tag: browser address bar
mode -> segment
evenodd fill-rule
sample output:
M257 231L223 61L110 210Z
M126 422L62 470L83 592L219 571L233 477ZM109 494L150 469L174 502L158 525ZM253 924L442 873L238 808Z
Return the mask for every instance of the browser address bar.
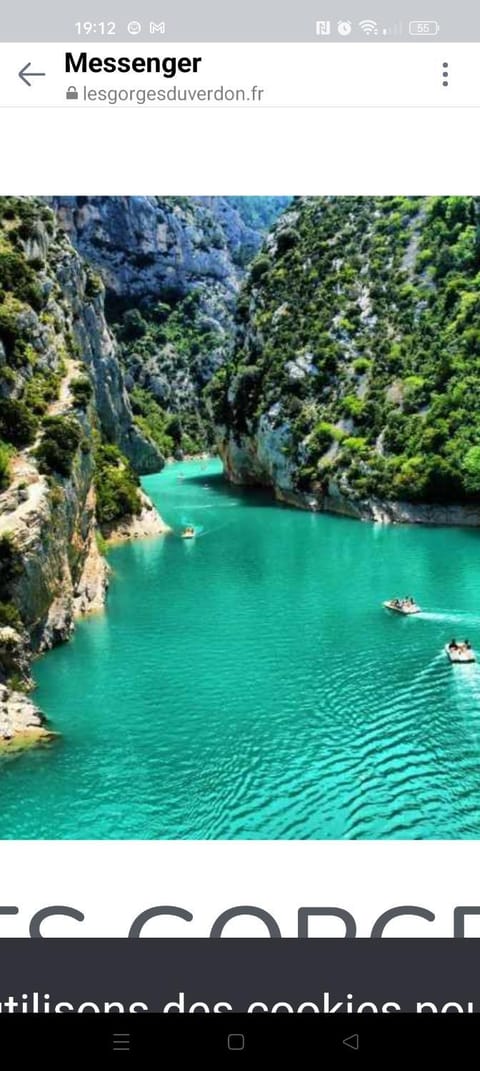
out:
M384 50L368 44L353 44L347 49L335 45L322 51L313 44L239 44L128 45L103 43L92 44L0 45L0 107L164 107L314 107L407 107L480 106L480 44L462 45L433 44L426 50L400 43Z

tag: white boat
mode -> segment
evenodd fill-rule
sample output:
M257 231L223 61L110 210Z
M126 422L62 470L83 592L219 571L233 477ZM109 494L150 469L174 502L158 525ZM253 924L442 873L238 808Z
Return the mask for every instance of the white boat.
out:
M471 646L464 643L452 645L447 643L445 646L445 651L451 663L458 664L467 664L476 662L476 656Z
M191 526L187 526L183 531L181 535L182 540L183 539L192 539L194 538L196 534L195 529Z
M422 612L420 606L413 601L402 599L394 599L392 600L388 600L383 603L384 607L394 612L408 616Z

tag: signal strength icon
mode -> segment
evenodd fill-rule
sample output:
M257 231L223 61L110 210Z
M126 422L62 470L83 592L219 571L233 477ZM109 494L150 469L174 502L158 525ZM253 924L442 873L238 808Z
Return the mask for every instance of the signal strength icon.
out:
M359 26L363 32L367 36L377 36L379 32L379 28L378 23L374 20L366 19L359 22Z
M402 23L396 23L392 26L387 27L383 27L382 34L384 37L388 36L401 37L403 33L403 27Z

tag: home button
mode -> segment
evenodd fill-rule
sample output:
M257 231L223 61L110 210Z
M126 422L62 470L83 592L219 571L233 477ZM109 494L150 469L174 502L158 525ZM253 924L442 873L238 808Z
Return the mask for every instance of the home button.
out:
M229 1034L227 1040L227 1046L228 1050L233 1051L243 1051L245 1048L245 1036L242 1034L236 1033L238 1034Z

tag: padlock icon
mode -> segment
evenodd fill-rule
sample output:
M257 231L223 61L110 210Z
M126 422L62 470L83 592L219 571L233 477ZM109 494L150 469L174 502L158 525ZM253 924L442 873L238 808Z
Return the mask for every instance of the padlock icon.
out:
M79 96L77 89L73 86L69 86L66 93L66 99L69 100L78 100L78 96Z

